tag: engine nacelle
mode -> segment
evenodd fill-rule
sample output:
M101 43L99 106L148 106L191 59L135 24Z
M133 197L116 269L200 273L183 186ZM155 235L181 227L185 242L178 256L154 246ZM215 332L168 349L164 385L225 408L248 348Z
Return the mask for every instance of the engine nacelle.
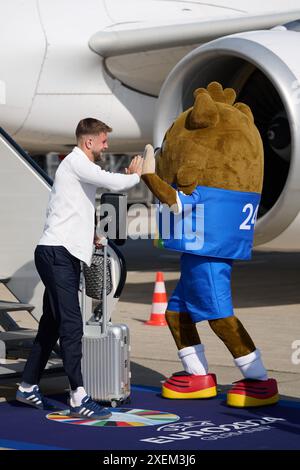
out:
M193 102L193 90L199 87L206 87L209 82L218 81L225 87L233 87L237 93L237 100L248 104L251 108L258 128L263 139L265 156L265 165L264 182L260 210L256 226L255 245L262 245L274 249L300 250L300 64L297 47L300 47L300 33L279 28L268 31L258 31L228 36L208 43L193 50L176 65L167 78L161 90L159 98L154 133L154 145L160 146L165 132L180 112L191 106Z

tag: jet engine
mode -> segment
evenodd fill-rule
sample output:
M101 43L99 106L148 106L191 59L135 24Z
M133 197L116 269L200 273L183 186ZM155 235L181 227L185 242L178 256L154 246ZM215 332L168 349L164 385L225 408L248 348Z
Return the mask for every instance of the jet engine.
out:
M154 144L160 146L165 132L179 113L191 106L193 102L193 89L205 86L212 81L219 81L225 87L233 87L237 93L237 100L248 104L251 108L263 141L265 159L263 192L256 227L255 245L261 245L276 250L300 250L300 64L296 52L300 46L299 23L295 22L288 25L277 27L272 30L255 31L227 36L205 44L193 50L178 63L169 74L160 92L154 131Z

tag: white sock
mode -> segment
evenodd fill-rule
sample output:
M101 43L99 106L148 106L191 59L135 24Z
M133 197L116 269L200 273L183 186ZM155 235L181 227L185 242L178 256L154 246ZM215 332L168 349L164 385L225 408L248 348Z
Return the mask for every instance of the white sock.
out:
M197 345L188 347L182 349L178 351L178 355L182 362L185 371L191 374L196 375L207 375L208 371L208 364L204 352L204 347L201 343Z
M85 387L80 386L75 390L70 390L70 404L72 407L76 407L81 405L82 400L87 394L84 388Z
M35 384L29 384L25 382L21 382L19 386L19 390L22 392L32 392L34 388L35 387L39 385Z
M256 350L247 355L234 359L235 366L238 366L243 376L246 378L257 380L267 380L268 378L267 372L263 364L260 351L257 348Z

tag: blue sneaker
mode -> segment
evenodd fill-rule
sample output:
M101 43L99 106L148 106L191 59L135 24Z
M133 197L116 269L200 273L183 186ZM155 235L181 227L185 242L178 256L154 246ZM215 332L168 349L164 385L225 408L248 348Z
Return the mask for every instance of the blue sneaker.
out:
M74 407L70 406L70 416L90 419L94 419L105 420L111 417L112 415L107 408L100 406L97 402L93 401L90 396L86 395L82 400L80 406Z
M18 389L16 395L16 400L18 401L34 407L43 410L51 410L49 411L57 410L57 407L56 407L49 402L41 393L38 386L35 386L33 390L30 392L23 392Z

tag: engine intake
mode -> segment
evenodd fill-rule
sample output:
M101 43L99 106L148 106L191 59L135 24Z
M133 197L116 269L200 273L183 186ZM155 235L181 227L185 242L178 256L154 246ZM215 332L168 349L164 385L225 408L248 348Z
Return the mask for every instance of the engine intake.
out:
M300 33L293 31L288 31L284 27L269 31L257 31L229 36L208 43L193 50L176 65L167 78L160 93L154 132L154 144L159 147L165 132L179 113L191 106L193 102L193 90L199 87L206 87L210 81L218 81L225 87L233 87L237 93L237 100L248 104L251 108L264 145L265 161L264 181L259 215L256 227L255 245L266 244L277 238L274 248L285 247L285 241L279 237L287 228L298 231L298 241L292 242L291 249L300 249L300 165L300 64L295 55L296 44L300 44ZM288 238L294 240L294 237L290 231Z

